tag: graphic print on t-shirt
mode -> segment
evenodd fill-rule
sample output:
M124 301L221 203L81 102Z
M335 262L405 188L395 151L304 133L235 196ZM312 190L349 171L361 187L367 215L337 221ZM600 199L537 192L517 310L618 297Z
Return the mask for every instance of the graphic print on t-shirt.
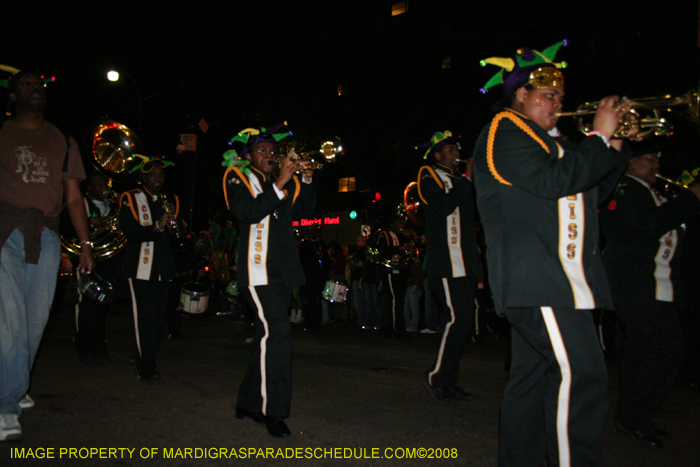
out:
M45 158L37 156L32 150L30 146L22 146L16 148L17 168L16 173L22 173L22 180L26 183L46 183L49 175L47 168L47 162Z

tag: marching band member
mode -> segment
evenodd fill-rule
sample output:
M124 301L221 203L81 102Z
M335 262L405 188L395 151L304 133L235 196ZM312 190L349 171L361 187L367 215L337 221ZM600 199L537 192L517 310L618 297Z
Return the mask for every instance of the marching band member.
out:
M426 386L431 396L438 402L446 402L450 400L468 400L472 397L457 385L460 359L467 340L473 331L475 323L475 296L478 277L482 276L480 259L477 248L474 226L475 202L474 188L471 179L458 174L460 152L458 143L450 132L435 133L430 142L420 146L429 148L425 156L431 164L420 168L418 175L418 190L426 211L427 274L431 289L435 291L443 310L448 316L435 365L427 376ZM471 164L468 164L468 175L471 176Z
M77 332L74 342L81 361L85 363L108 360L108 355L106 346L107 330L107 320L109 312L109 305L80 294L79 301L76 305L76 324ZM98 172L93 172L87 176L87 189L84 198L84 203L87 211L91 232L104 227L108 219L117 212L117 207L109 198L109 190L107 178ZM113 256L97 262L93 271L110 283L115 284L118 272L118 258Z
M512 58L491 58L483 61L504 67L486 86L502 83L504 96L500 103L501 110L483 130L476 144L474 170L478 207L486 235L488 270L497 312L507 317L512 327L512 362L501 411L499 466L542 466L547 457L550 465L595 466L602 464L602 430L608 407L607 374L590 310L612 305L598 246L597 205L609 195L626 167L630 155L619 152L622 142L611 138L624 111L616 107L616 96L601 99L594 120L594 132L577 145L553 136L564 94L564 79L558 65L552 62L561 42L541 52L521 47Z
M244 159L239 161L235 150L227 151L224 164L229 166L223 181L227 205L240 224L241 233L237 269L238 287L247 287L252 308L256 311L256 333L253 341L246 374L240 386L236 408L236 419L248 418L265 425L272 437L286 437L292 435L284 420L289 417L291 401L291 330L288 313L293 287L304 284L304 276L292 227L292 219L312 215L315 208L315 191L312 183L313 170L305 170L301 181L294 173L303 168L301 163L292 159L293 150L282 160L278 177L274 177L273 172L278 163L279 141L290 133L275 134L283 125L277 125L271 128L245 129L231 141L244 143L242 152Z
M404 304L407 286L410 273L410 265L399 264L398 258L414 246L405 243L404 235L399 236L403 230L404 224L403 216L396 214L390 218L390 228L380 230L377 242L377 248L382 258L391 258L389 265L377 264L381 279L381 284L378 288L381 297L385 336L402 340L407 339L404 309Z
M690 190L680 190L675 198L667 199L653 188L657 181L656 175L659 168L659 154L645 143L638 143L633 148L635 157L630 160L626 173L619 184L611 201L600 213L601 226L607 240L603 256L616 314L625 325L620 366L620 395L618 415L614 418L616 427L643 446L659 449L664 446L659 436L668 434L654 426L653 416L668 395L682 360L683 340L677 305L680 301L678 273L683 223L698 217L700 210L700 184L691 185Z
M165 195L162 191L165 180L165 167L173 164L158 158L152 158L144 161L140 167L142 183L140 188L123 193L121 197L120 224L128 240L125 258L125 268L130 287L139 356L137 360L137 372L142 382L151 382L160 380L161 376L156 367L156 357L164 332L170 283L176 276L175 265L171 248L171 239L175 236L179 199L176 195Z

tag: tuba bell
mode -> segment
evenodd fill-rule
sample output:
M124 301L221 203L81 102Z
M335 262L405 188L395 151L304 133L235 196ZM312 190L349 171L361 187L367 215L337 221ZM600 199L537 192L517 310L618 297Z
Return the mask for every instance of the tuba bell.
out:
M417 182L410 182L404 190L404 206L406 215L417 225L422 227L426 225L425 211L419 195Z
M418 259L418 252L417 248L418 242L418 238L413 232L403 229L395 233L399 240L399 244L406 247L397 253L389 257L384 256L379 246L382 235L386 235L388 240L390 234L384 229L379 229L371 234L366 244L368 255L373 262L388 268L398 269L410 266ZM407 215L406 207L401 203L397 208L395 216L401 217L403 222Z
M102 120L94 128L86 145L91 148L92 162L98 171L108 178L125 183L132 183L136 181L137 175L134 169L143 160L137 156L142 152L143 145L138 137L126 126L110 120ZM127 239L119 224L119 213L118 208L106 220L103 226L96 228L91 228L90 239L93 244L93 257L98 261L112 257L126 246ZM79 256L82 250L77 238L61 233L61 245L70 255ZM117 204L118 198L117 193L109 192L109 198L112 204Z

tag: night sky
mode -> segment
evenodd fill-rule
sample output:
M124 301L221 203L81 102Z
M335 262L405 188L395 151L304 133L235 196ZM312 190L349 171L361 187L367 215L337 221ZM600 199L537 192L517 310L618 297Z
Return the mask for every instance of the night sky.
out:
M270 125L287 120L294 131L296 147L311 149L328 138L340 137L347 151L325 177L345 171L358 177L358 189L381 190L393 202L415 175L423 159L413 147L429 138L434 131L449 129L462 136L463 153L470 154L477 135L490 117L489 107L501 94L497 87L484 96L477 91L498 69L479 66L479 60L491 56L509 56L521 45L540 50L566 37L571 45L560 50L556 60L568 61L566 107L572 111L579 103L612 94L640 97L682 93L697 86L700 75L698 44L698 1L668 1L642 7L639 2L587 1L574 6L569 2L545 0L513 7L512 1L410 0L408 13L391 18L391 1L357 1L225 2L197 1L182 5L175 2L62 2L3 5L0 63L20 68L33 68L58 79L48 87L47 118L82 141L97 120L105 116L131 127L143 140L147 154L173 155L180 133L198 133L197 177L201 199L212 197L220 204L221 158L226 142L245 126ZM676 136L658 143L674 158L665 160L663 170L670 176L700 165L697 125L678 120ZM104 76L111 67L132 77L110 84ZM196 124L203 118L210 127L204 134ZM559 126L567 135L575 132L566 121Z

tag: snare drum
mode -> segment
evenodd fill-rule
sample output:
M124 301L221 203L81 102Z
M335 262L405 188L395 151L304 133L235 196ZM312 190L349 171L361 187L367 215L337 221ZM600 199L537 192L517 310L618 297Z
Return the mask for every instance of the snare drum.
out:
M343 303L345 300L347 292L347 286L339 282L335 281L327 281L325 285L324 291L322 293L322 297L326 300L332 302L336 302Z
M204 284L196 282L190 282L182 285L181 289L179 309L187 313L197 314L205 312L207 308L209 299L210 289Z

